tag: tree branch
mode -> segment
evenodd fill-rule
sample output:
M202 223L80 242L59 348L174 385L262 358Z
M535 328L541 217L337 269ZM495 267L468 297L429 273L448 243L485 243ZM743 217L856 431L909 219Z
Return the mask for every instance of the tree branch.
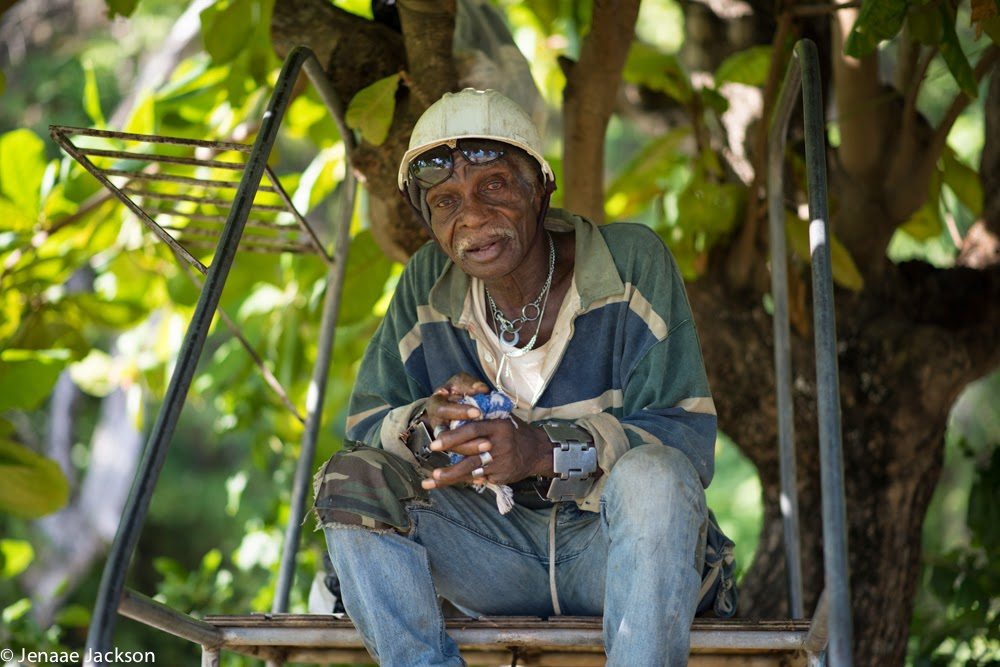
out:
M841 138L841 142L838 153L843 170L853 179L866 179L878 168L881 155L880 148L886 135L884 114L874 112L880 109L873 102L881 97L881 85L879 80L877 51L861 59L845 55L843 51L848 34L858 15L858 10L852 8L835 13L831 16L834 87Z
M599 222L604 220L603 186L604 142L607 125L613 110L621 80L621 74L634 34L634 28L638 12L639 0L624 0L617 2L606 0L595 0L592 12L591 31L583 41L579 62L568 72L564 98L564 174L565 202L568 209Z
M456 88L458 78L452 54L452 46L455 27L456 5L455 0L444 0L437 2L425 0L399 0L398 6L408 60L408 68L411 84L411 91L416 97L421 107L426 108L444 94Z

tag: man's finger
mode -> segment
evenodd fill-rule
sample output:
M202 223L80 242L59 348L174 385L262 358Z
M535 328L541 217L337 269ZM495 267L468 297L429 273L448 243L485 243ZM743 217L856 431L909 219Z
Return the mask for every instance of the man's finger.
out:
M472 472L482 466L478 456L473 456L464 459L450 466L434 469L431 474L431 478L422 481L422 487L426 489L439 488L454 485L460 483L467 483L473 481Z

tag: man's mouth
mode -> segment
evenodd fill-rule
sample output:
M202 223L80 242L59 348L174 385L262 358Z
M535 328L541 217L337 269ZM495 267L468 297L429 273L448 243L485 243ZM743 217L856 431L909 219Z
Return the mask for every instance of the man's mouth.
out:
M481 262L491 261L497 258L502 251L506 237L502 236L498 236L487 239L465 242L457 253L460 259Z

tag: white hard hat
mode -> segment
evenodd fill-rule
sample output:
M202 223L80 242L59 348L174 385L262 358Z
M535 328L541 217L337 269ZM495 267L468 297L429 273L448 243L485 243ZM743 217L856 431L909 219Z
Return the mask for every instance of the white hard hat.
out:
M538 162L546 181L554 182L554 173L542 153L542 142L538 130L526 112L512 100L495 90L479 90L467 88L457 93L446 93L426 110L414 126L407 151L402 158L398 174L398 187L405 192L410 161L429 149L465 138L477 138L493 140L515 146L525 151Z

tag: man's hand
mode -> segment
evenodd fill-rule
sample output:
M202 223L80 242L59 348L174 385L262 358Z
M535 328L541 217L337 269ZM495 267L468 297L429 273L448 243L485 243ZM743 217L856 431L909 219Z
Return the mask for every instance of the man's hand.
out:
M429 423L432 431L441 425L447 428L451 421L477 419L481 414L477 408L459 403L462 397L467 395L489 393L489 387L483 382L466 373L462 372L453 376L440 387L435 390L425 405L426 413L425 417Z
M489 452L493 460L485 467L485 481L497 484L510 484L531 476L552 474L552 445L543 431L514 418L470 422L455 429L442 432L431 444L431 450L457 453L468 457L453 465L433 470L431 478L422 481L425 490L474 481L471 472L482 465L479 453Z

